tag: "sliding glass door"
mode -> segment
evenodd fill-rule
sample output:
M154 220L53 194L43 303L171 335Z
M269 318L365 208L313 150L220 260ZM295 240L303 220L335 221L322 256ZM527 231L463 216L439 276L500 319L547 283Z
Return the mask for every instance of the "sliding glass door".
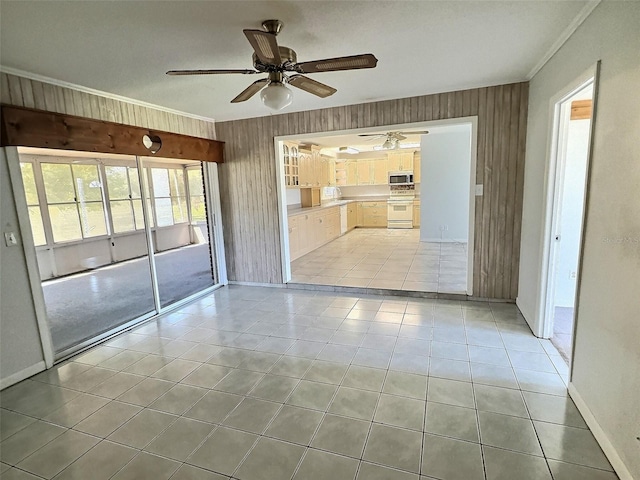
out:
M162 312L173 305L216 285L216 271L206 207L206 190L201 162L20 148L19 154L22 179L54 350L59 358L119 329Z

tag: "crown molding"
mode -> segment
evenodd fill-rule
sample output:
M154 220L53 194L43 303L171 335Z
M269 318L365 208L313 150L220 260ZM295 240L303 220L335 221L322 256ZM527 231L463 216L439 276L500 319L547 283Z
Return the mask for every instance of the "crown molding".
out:
M0 64L0 72L58 86L114 100L164 112L198 120L208 122L215 123L214 119L164 107L123 96L83 86L33 73L5 66Z
M544 66L566 42L599 4L600 4L601 0L590 0L578 13L557 39L534 67L528 74L526 78L527 80L531 80Z

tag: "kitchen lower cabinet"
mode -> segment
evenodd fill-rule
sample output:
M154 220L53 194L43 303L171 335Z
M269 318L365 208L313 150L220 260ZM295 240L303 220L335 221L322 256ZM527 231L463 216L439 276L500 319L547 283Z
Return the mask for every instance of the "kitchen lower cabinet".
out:
M361 202L361 221L359 226L366 227L387 227L387 202Z
M334 239L340 237L340 208L337 206L294 215L288 216L289 230L288 229L289 237L290 257L292 261L316 249Z
M414 200L413 209L413 228L420 227L420 200Z
M351 230L358 226L358 207L359 203L354 202L347 204L347 231Z

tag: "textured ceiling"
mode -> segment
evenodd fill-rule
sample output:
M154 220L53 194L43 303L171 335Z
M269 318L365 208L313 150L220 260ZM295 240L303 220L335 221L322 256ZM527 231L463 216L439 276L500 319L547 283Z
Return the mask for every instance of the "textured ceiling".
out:
M312 77L339 89L332 97L321 99L294 88L294 103L283 111L289 112L418 95L520 81L524 80L585 6L586 1L292 1L18 1L2 0L0 61L3 66L205 117L224 120L270 115L257 96L242 104L229 104L230 100L259 76L167 77L164 72L170 69L219 68L250 68L252 50L242 32L242 28L260 28L262 19L279 18L285 25L278 38L280 44L296 49L299 61L372 52L379 60L378 67L371 70L318 73Z

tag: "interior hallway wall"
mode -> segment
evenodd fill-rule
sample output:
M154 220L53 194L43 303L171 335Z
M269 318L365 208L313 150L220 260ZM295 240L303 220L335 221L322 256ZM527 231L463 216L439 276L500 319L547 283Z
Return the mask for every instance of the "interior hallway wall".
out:
M599 90L595 110L593 146L589 180L582 270L579 284L574 357L571 382L573 395L593 419L590 426L607 451L617 455L627 472L626 478L640 479L640 409L637 402L640 397L640 306L638 295L640 289L640 145L637 134L640 130L640 2L601 2L555 55L530 82L530 111L526 161L519 305L527 320L535 327L540 317L539 310L545 173L547 158L550 99L601 59Z
M183 116L178 114L127 102L0 72L1 92L0 101L5 104L38 109L189 135L215 140L215 127L213 121ZM39 336L33 334L37 324L32 291L28 282L24 283L26 275L26 258L21 248L12 247L5 257L3 248L0 267L2 271L2 292L0 326L0 380L3 388L31 375L44 368ZM11 189L5 187L8 177L5 173L7 159L3 158L1 195L3 231L14 227L15 222L4 225L5 214L15 208L15 200ZM12 272L16 279L15 286L6 272Z
M428 135L423 135L421 141L421 170L422 182L420 186L421 213L420 226L420 241L437 242L467 242L469 233L469 209L471 150L471 125L466 125L459 131L436 133L432 132ZM447 230L440 230L445 224Z
M526 129L528 84L520 83L308 111L215 123L219 141L225 141L225 164L220 167L220 183L228 276L233 281L264 283L282 283L282 273L274 137L392 125L478 116L478 147L476 171L476 183L484 185L484 196L475 198L475 224L473 292L476 296L515 300L518 289L518 279L522 194Z

